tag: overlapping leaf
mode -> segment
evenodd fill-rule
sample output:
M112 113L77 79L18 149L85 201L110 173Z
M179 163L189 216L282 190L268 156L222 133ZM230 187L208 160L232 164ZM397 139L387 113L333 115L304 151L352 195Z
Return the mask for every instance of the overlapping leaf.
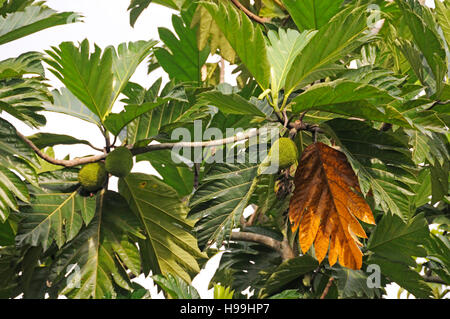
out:
M356 192L360 192L358 180L344 154L322 143L313 143L305 149L299 162L295 177L295 190L290 202L289 215L293 231L299 230L299 240L302 251L306 253L314 242L316 258L321 262L325 257L330 246L328 257L331 266L339 259L341 265L348 268L360 269L362 264L362 253L357 244L356 236L366 238L365 232L359 223L358 219L371 224L375 223L370 208L363 198Z
M39 5L26 6L23 11L11 12L4 17L0 16L0 45L26 36L51 27L79 21L80 15L72 12L63 12L59 13L45 6Z
M367 262L379 265L382 273L401 286L409 291L417 297L422 298L429 297L431 290L416 271L410 268L416 266L415 257L426 257L426 251L422 246L428 237L429 231L427 223L422 214L418 215L405 224L398 216L389 214L383 217L370 237L367 245L369 250L374 253Z
M199 104L206 104L210 105L215 106L225 114L230 114L251 115L256 116L265 117L265 114L253 104L237 94L224 94L219 91L209 91L201 94L199 100Z
M13 77L0 80L0 110L4 111L9 114L28 125L32 127L39 127L45 124L46 120L44 116L38 113L43 110L43 104L49 101L50 97L46 85L42 81L42 77L21 78L23 77Z
M45 76L44 69L41 63L42 54L38 52L27 52L15 58L11 58L1 61L0 62L0 80L7 78L14 77L21 77L26 74L31 74L41 76Z
M211 15L205 7L201 5L199 5L196 10L191 25L193 27L198 25L197 32L197 42L199 50L203 50L209 42L210 53L214 55L218 49L222 57L232 63L234 63L236 54L223 33Z
M362 270L356 270L345 268L339 268L337 269L333 269L335 274L336 282L339 294L342 298L380 298L384 291L380 288L367 286L369 273Z
M152 167L156 169L163 179L165 183L174 188L180 196L186 196L192 193L194 177L193 169L183 162L175 163L171 157L175 154L168 150L161 150L157 152L150 152L143 154L141 154L136 157L136 161L149 161Z
M21 215L23 218L20 223L19 232L16 238L18 245L28 244L35 246L41 245L45 251L55 241L59 248L77 235L83 224L88 224L93 217L95 210L95 198L83 197L78 194L78 188L77 171L65 169L52 172L43 173L39 175L39 187L30 186L31 200L30 205L24 205L21 209Z
M209 116L203 112L197 112L191 108L192 104L188 101L192 97L186 97L184 89L179 93L171 81L161 91L159 96L165 98L169 98L167 102L141 115L126 126L126 135L130 144L134 144L140 141L156 137L159 134L168 126L175 126L179 124L190 123L195 119ZM130 85L123 93L128 97L124 101L132 106L133 111L136 105L143 105L141 106L151 105L157 101L158 92L160 91L161 81L157 80L147 91L139 85L135 84Z
M436 263L440 265L440 267L434 267L433 271L437 273L447 284L450 284L450 257L448 253L450 249L450 242L447 236L439 235L433 235L431 233L429 239L425 243L425 247L427 251L427 258Z
M51 147L57 145L70 145L79 144L90 145L90 142L86 140L80 140L71 136L62 134L58 134L41 132L27 137L37 148L42 149L47 147Z
M241 60L249 71L253 75L260 86L265 89L269 87L270 72L270 68L267 57L267 53L265 41L260 27L254 25L244 12L236 10L232 3L223 4L222 2L217 5L213 3L201 3L209 12Z
M152 277L156 284L172 299L200 299L200 296L198 292L194 287L190 285L178 276L174 276L168 273L165 277L160 275L156 275Z
M305 31L300 33L295 30L289 29L287 30L279 29L278 33L272 30L268 32L267 36L270 44L267 48L267 54L271 69L271 82L270 82L273 100L274 104L278 105L278 97L279 91L285 87L286 77L295 59L315 34L317 32L311 31Z
M437 1L435 2L436 12L436 16L440 26L441 26L447 45L450 45L450 7L448 2L444 1L445 2Z
M113 95L113 73L112 68L113 58L113 53L110 49L103 52L99 47L95 45L94 52L90 52L89 40L85 39L78 48L76 45L70 42L63 42L57 47L52 47L52 51L46 51L51 58L45 61L51 66L50 70L89 110L98 116L102 121L111 108L111 98Z
M154 176L136 173L119 180L119 191L126 198L130 207L142 223L146 239L139 242L145 275L151 271L155 274L168 274L177 275L187 282L200 271L197 259L204 257L198 249L195 237L191 234L192 222L186 220L186 207L181 201L179 195L169 186Z
M411 196L414 196L411 186L417 184L416 177L407 169L414 165L411 159L411 153L407 146L398 138L388 133L377 130L363 122L354 120L339 119L335 119L327 122L323 126L334 140L341 148L358 174L360 186L363 194L367 194L371 189L372 191L376 205L380 205L382 210L393 213L407 219L413 211L410 211L409 200ZM355 141L355 136L359 137Z
M435 83L435 89L438 94L440 94L442 87L442 81L447 71L446 62L446 54L442 42L437 33L436 28L436 23L434 20L427 17L427 7L419 10L415 10L414 6L407 2L397 0L396 2L402 12L404 20L409 27L415 43L425 58L428 65L434 77Z
M53 100L53 103L48 102L44 104L45 110L47 111L59 113L69 115L78 118L96 125L100 125L100 118L80 101L73 93L63 86L60 90L55 89L51 92Z
M301 30L307 30L318 29L327 24L332 17L338 13L343 1L335 0L324 0L320 1L314 0L305 0L301 1L289 0L282 0L283 3L297 26Z
M17 174L18 173L31 182L35 183L35 172L30 163L36 163L35 155L31 148L18 136L15 128L7 121L0 119L0 222L4 222L8 217L11 209L17 211L19 207L18 200L25 202L29 202L30 196L25 183Z
M367 41L370 37L367 33L367 23L364 9L360 8L354 9L351 7L342 11L331 20L327 25L320 29L312 39L308 43L299 55L295 59L287 75L285 85L288 96L295 88L301 88L318 80L336 73L337 71L342 70L342 66L338 65L337 61Z
M157 43L154 41L140 41L120 44L116 52L115 47L107 47L103 52L99 47L95 45L94 52L90 54L89 42L85 39L78 48L71 42L64 42L58 47L53 47L51 51L46 51L52 59L46 59L46 61L51 67L51 72L55 74L77 99L82 103L103 122L111 110L120 93L123 91L128 81L135 71L137 67L150 52L150 49Z
M239 241L227 242L226 249L221 258L219 266L211 281L210 285L214 283L219 283L224 286L228 286L235 290L237 294L248 288L250 282L253 289L259 289L263 288L267 281L267 277L279 266L282 260L279 253L268 247L257 243ZM245 231L265 235L276 240L282 240L282 235L269 229L260 227L247 227Z
M53 284L59 288L61 294L71 298L79 299L117 297L116 285L124 289L132 290L131 282L126 271L130 270L134 275L139 275L141 267L138 247L131 241L136 237L145 238L140 232L140 223L128 206L124 198L117 193L110 191L102 192L97 198L95 215L87 227L84 227L76 237L62 248L51 268L51 274L48 279ZM79 267L78 284L67 279L65 275L75 264Z
M169 30L165 28L158 28L160 38L164 43L168 49L162 48L155 49L155 55L160 65L171 77L183 82L192 82L201 83L201 69L205 62L209 54L209 48L205 47L200 51L197 46L197 41L196 30L190 28L189 23L190 19L186 17L187 13L185 13L182 18L175 15L172 16L172 24L176 33L178 38Z
M317 260L308 255L304 255L286 261L279 265L277 268L269 278L260 293L260 297L264 298L264 296L267 296L279 291L282 287L286 285L305 274L310 272L317 268L318 266Z
M349 116L359 117L370 120L392 123L408 127L410 126L406 119L402 116L402 114L394 108L387 105L383 106L381 103L385 104L394 100L394 97L390 96L387 91L382 90L374 86L346 80L339 80L313 85L312 87L296 97L293 101L295 104L292 108L294 112L302 112L308 110L317 110Z
M250 199L257 186L257 180L256 175L258 164L246 162L244 163L226 163L214 165L203 180L201 184L192 197L190 203L191 209L189 213L189 218L198 219L195 229L199 244L202 249L216 243L220 245L223 241L228 239L231 234L232 229L237 225L244 210L249 204Z

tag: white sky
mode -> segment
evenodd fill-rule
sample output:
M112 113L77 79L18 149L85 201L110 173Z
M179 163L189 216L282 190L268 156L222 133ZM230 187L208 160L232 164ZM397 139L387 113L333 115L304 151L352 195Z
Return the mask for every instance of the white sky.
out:
M140 40L159 39L157 27L165 27L171 29L171 16L175 11L153 4L144 11L132 29L129 24L129 14L127 10L130 0L47 0L47 6L59 11L72 11L80 13L84 16L84 23L78 23L52 28L2 46L0 53L0 60L16 56L29 51L43 51L64 41L70 41L79 42L86 38L102 48L111 45L116 46L121 43ZM53 113L45 113L48 123L41 131L62 134L68 134L80 139L87 139L97 146L103 146L104 141L102 136L95 126L75 118ZM216 256L209 261L206 267L193 281L193 286L197 288L202 298L212 298L213 292L207 289L208 284L220 260L220 256ZM148 77L146 70L146 63L143 63L131 79L143 86L147 87L160 76L167 77L162 70L155 71ZM70 153L71 157L82 156L93 153L91 149L86 146L59 146L55 147L56 158L61 158ZM26 135L30 135L37 132L8 116L3 117L12 122L20 132ZM155 170L147 163L140 162L134 166L133 171L139 171L151 174L157 174ZM151 290L153 297L162 297L162 294L156 295L155 288L150 280L140 277L136 281ZM398 286L394 284L387 288L389 298L397 298ZM49 72L46 73L51 85L58 88L63 85ZM233 81L228 71L225 78L227 82ZM120 111L120 103L113 111ZM433 1L427 0L427 5ZM405 297L406 293L401 296Z

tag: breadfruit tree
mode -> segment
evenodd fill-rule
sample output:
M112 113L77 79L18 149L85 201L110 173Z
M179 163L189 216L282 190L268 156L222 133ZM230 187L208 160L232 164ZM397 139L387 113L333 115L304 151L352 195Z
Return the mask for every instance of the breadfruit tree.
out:
M218 0L188 1L156 0L152 2L176 10L172 18L173 31L159 27L159 41L145 40L102 48L86 40L79 43L64 42L41 52L29 52L0 62L0 296L32 298L149 298L149 293L132 278L149 274L169 298L199 298L199 293L189 284L211 257L222 253L220 264L210 283L216 298L246 298L243 293L250 286L251 298L382 298L388 284L395 283L417 298L445 298L450 280L449 204L450 100L449 70L450 2L435 1L431 8L418 1L313 0ZM34 0L0 0L0 46L41 30L80 20L74 12L57 12ZM72 137L68 128L67 136L46 132L44 111L62 113L96 127L105 140L102 148ZM140 64L147 62L149 77L156 68L166 71L169 81L157 80L148 88L129 80ZM55 158L53 146L84 144L93 150L81 157ZM131 0L128 14L132 26L152 1ZM160 176L132 171L135 162L149 162ZM12 118L40 131L25 137L13 124ZM51 88L45 78L45 69L57 77L63 87ZM234 83L225 83L226 68L232 71ZM123 111L113 112L113 105L124 103Z

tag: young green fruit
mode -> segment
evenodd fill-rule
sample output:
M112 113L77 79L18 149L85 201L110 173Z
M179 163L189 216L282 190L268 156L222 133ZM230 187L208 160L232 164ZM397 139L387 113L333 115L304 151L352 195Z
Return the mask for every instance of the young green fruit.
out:
M133 156L131 152L128 148L124 147L119 147L110 153L109 153L105 160L105 166L107 171L113 175L122 178L126 177L130 172L133 166Z
M79 172L78 179L83 189L90 192L94 192L102 188L106 181L107 177L107 173L105 168L105 164L102 162L97 162L95 163L90 163L83 166Z
M281 137L272 145L268 155L264 161L263 161L259 170L260 174L264 171L266 173L270 172L275 173L274 172L266 170L267 166L276 170L284 169L290 166L296 162L298 157L298 150L296 145L290 138Z

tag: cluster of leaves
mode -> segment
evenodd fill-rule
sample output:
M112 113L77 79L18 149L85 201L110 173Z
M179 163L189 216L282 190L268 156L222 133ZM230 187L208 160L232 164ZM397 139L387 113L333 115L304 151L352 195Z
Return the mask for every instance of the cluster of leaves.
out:
M437 1L435 10L423 6L417 1L301 1L281 0L241 1L245 11L228 1L132 0L129 8L131 25L152 2L180 11L172 19L174 32L160 27L161 46L155 41L136 41L102 49L85 41L79 44L65 42L42 53L33 52L0 62L0 110L31 126L39 127L46 123L41 110L63 113L97 126L105 138L106 153L119 141L137 153L136 161L149 161L162 178L137 172L120 179L116 191L106 188L86 197L77 181L78 167L52 165L37 157L31 144L52 158L52 146L91 143L68 136L41 132L25 139L7 120L0 118L0 267L0 296L40 298L63 295L73 298L148 298L148 291L131 281L134 276L151 274L168 298L200 298L190 283L210 256L223 253L219 267L211 282L216 298L241 298L249 286L255 298L381 298L387 283L395 282L418 298L443 297L439 283L450 285L449 243L448 238L450 149L448 63L450 39L450 4ZM194 121L201 121L203 128L263 129L277 128L294 139L300 151L299 165L272 175L260 175L258 167L265 157L254 152L270 135L228 147L203 148L201 163L184 153L176 164L169 149L141 152L150 142L171 142L174 129L184 127L194 135ZM74 13L58 13L34 1L0 0L0 45L46 28L64 23ZM160 66L171 79L165 86L159 78L148 89L129 81L139 64L148 59L150 73ZM210 54L217 54L236 66L237 86L220 83L220 63L205 63ZM43 61L64 86L50 92L44 81ZM369 286L371 265L377 265L381 271L380 286ZM125 106L120 113L111 112L122 93ZM367 9L377 3L377 24ZM244 213L249 206L255 208L249 217ZM423 257L427 262L419 264L416 257ZM222 156L230 161L213 162ZM251 16L265 17L253 22Z

